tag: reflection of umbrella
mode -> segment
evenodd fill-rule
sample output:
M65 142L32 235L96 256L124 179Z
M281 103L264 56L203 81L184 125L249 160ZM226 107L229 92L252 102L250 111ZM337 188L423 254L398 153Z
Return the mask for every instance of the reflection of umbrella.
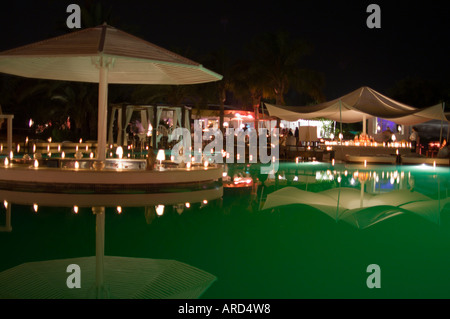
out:
M104 256L104 263L105 268L104 277L106 285L110 293L110 297L116 299L148 299L175 299L198 298L216 279L213 275L183 263L173 260L118 257ZM96 278L95 266L96 262L95 257L76 258L24 263L0 273L0 298L46 299L53 298L62 299L71 298L83 299L96 296L95 288ZM66 272L67 266L73 264L80 265L80 274L81 288L68 288L66 282L70 274Z
M105 207L97 206L91 208L96 217L96 255L92 257L25 263L0 273L0 297L15 298L120 298L197 298L217 279L212 275L194 267L172 260L160 260L105 256L104 251L105 217ZM80 267L82 283L80 288L69 289L65 281L69 275L66 270L70 264L76 264Z
M106 130L108 83L139 84L173 84L177 85L201 83L221 80L221 76L204 68L199 64L119 30L104 24L104 25L75 32L0 53L0 72L33 78L99 83L98 126L98 160L105 160L106 144Z
M407 190L397 190L382 194L372 195L353 188L339 188L331 189L316 193L306 191L291 187L286 187L268 195L263 209L268 209L279 206L294 204L305 204L320 210L334 219L345 221L359 228L365 228L394 216L410 211L434 222L438 221L435 214L440 212L439 207L443 207L450 199L446 199L444 204L442 201L434 200L420 193Z

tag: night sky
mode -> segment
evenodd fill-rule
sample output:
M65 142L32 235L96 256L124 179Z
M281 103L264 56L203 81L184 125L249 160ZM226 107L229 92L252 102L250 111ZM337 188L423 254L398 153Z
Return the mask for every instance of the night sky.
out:
M398 81L408 77L419 77L426 80L447 81L450 69L448 64L450 31L448 22L449 8L448 2L416 1L218 1L133 1L113 0L104 2L106 8L111 8L116 24L106 21L116 27L129 26L135 35L165 48L186 50L198 56L226 45L236 58L243 54L243 48L254 36L267 31L286 30L293 37L300 37L312 45L315 51L309 56L304 58L303 66L323 73L326 81L325 94L328 101L363 86L369 86L383 93ZM84 3L80 1L41 0L10 1L0 10L0 50L4 50L62 34L70 31L65 25L68 14L65 9L69 3ZM369 29L365 23L369 13L365 10L370 3L378 3L381 8L381 29Z

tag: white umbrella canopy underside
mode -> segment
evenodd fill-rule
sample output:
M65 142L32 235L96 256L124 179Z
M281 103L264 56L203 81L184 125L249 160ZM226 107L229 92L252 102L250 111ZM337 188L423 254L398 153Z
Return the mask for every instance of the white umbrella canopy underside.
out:
M205 68L200 64L134 36L105 24L94 28L90 28L5 51L0 53L0 72L32 78L99 83L99 70L98 65L101 59L108 61L108 83L137 84L170 84L177 85L202 83L221 80L222 76Z

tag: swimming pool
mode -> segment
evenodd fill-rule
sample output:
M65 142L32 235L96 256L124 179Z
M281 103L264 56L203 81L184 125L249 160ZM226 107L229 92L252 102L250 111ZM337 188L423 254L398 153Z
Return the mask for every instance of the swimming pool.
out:
M415 166L372 166L318 163L281 163L277 174L259 175L259 165L227 165L224 169L223 197L219 192L207 200L183 199L177 204L166 204L161 215L153 209L156 202L149 202L142 206L125 202L118 212L117 203L105 209L105 255L114 256L177 260L214 275L217 279L201 294L201 298L290 298L449 298L450 266L449 167ZM67 200L67 205L40 205L37 197L37 213L29 202L23 203L17 198L37 195L24 193L15 195L16 203L4 197L11 209L11 231L0 232L0 244L2 248L0 272L26 262L90 256L95 255L96 218L89 206L80 206L74 214L74 203ZM379 265L378 279L381 288L369 288L367 283L369 276L368 265ZM0 226L5 224L7 211L3 204L0 209Z

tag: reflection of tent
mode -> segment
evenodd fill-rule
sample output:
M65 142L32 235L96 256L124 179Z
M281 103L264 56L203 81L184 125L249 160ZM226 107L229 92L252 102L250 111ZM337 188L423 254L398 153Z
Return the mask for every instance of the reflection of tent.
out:
M111 293L110 297L116 299L184 299L198 298L216 279L213 275L186 264L173 260L153 259L104 256L104 263L105 269L104 276L108 289ZM64 259L34 262L28 262L6 270L0 273L0 297L5 298L36 299L83 299L91 297L97 298L95 288L96 278L96 257L82 257L80 258ZM80 275L81 287L69 289L66 282L71 273L66 273L66 267L74 263L80 267Z
M177 85L203 83L220 80L221 76L188 59L105 24L97 27L69 33L65 35L6 51L0 53L0 72L26 77L33 78L99 83L98 124L98 159L102 161L106 158L108 83L137 84L170 84Z
M364 193L357 189L351 188L336 188L316 193L306 191L291 187L285 187L267 196L267 199L262 209L268 209L279 206L294 204L304 204L315 208L323 212L335 220L342 220L351 224L359 228L365 228L386 219L408 211L415 213L433 222L438 222L440 210L449 200L433 200L425 195L407 190L398 190L375 195Z
M396 101L383 95L368 87L363 87L334 100L311 106L294 107L292 106L278 106L265 104L269 112L270 116L274 116L286 121L296 121L300 119L309 119L324 118L345 123L351 123L358 122L375 117L387 119L401 125L413 125L432 120L440 120L447 121L441 104L423 109L418 109Z

